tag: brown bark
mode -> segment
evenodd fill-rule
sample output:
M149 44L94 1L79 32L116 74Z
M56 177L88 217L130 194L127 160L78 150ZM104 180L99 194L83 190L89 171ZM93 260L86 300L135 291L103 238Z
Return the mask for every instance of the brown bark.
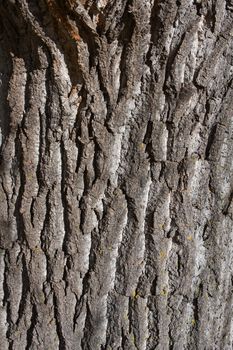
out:
M58 0L9 0L0 2L0 126L1 130L0 201L0 329L1 349L90 350L215 349L233 349L232 299L233 220L233 152L232 85L233 63L233 3L229 0L108 0L88 1Z

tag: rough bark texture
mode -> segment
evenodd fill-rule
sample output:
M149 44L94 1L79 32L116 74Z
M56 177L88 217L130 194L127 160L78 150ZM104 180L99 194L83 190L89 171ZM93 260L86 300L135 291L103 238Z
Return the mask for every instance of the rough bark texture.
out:
M1 131L0 206L0 329L1 349L78 350L139 350L168 349L229 350L233 348L232 296L233 282L233 174L233 91L232 87L233 65L233 0L79 0L0 0L0 7L0 123Z

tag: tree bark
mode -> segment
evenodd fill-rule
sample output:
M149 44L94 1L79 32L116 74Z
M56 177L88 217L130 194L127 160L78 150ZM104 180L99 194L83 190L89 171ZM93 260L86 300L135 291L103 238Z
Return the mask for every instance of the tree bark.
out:
M0 327L1 349L78 350L139 350L168 349L229 350L233 348L232 292L233 286L233 141L233 83L233 0L62 0L1 0L0 5L0 126L1 130L0 201Z

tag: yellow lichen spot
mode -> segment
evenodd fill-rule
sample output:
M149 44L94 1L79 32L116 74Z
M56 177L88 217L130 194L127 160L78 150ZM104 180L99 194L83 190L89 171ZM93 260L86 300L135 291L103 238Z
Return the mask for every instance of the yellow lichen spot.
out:
M41 292L38 297L39 302L42 304L46 303L45 302L45 297L43 293L44 292Z
M42 250L40 246L36 246L32 249L33 253L38 254L39 254L43 251Z
M136 291L134 290L131 295L132 295L133 299L136 295Z
M164 224L158 224L159 229L164 230Z
M145 150L146 146L144 143L141 143L140 142L139 147L143 152Z
M20 335L20 331L18 330L17 329L14 333L14 337L15 336L19 337Z
M134 345L136 342L136 340L134 334L131 334L131 340Z
M187 238L188 241L192 241L193 240L193 236L192 235L188 235Z
M166 258L167 257L167 253L165 251L161 251L159 255L160 256L160 260L161 258L162 260Z
M196 322L195 318L194 320L193 318L191 321L192 326L195 326Z
M166 288L163 288L161 292L160 293L161 296L167 296L168 293Z
M102 249L101 246L98 250L100 256L102 256L104 253L103 247Z
M133 299L137 299L139 296L139 294L137 294L136 290L132 292L132 297Z
M31 181L33 178L32 174L28 174L27 179L27 180Z

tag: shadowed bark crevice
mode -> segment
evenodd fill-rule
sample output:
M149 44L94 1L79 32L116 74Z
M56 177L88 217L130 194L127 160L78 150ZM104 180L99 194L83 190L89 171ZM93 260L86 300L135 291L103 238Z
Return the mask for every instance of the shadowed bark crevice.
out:
M34 330L37 324L37 316L38 318L37 310L35 304L34 305L33 303L32 308L31 325L27 332L27 344L25 350L29 350L33 344L33 340Z

